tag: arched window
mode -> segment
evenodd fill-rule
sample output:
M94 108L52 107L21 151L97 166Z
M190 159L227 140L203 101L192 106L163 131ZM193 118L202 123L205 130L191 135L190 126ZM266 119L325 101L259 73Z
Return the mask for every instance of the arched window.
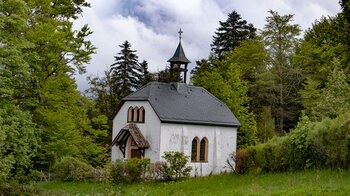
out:
M203 162L207 162L208 160L208 141L206 137L205 137L201 140L200 145L200 161Z
M138 122L139 111L138 107L135 107L134 109L134 113L133 122Z
M129 107L127 117L127 122L130 123L132 122L137 123L144 123L145 121L145 109L143 107L139 108L138 107L132 108L134 107Z
M139 110L139 115L138 122L143 123L145 122L145 111L143 107L142 106Z
M129 107L128 112L128 116L127 120L128 122L132 122L133 120L134 114L133 116L134 111L132 107Z
M198 137L195 137L192 141L192 146L191 157L191 161L194 162L198 162L199 160L199 141Z

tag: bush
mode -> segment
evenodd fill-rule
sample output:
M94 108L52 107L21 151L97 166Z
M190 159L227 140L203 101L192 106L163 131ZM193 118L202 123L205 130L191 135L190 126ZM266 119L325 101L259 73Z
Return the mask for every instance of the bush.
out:
M239 155L237 150L237 172L261 172L290 171L311 168L331 168L350 169L350 114L348 113L334 119L325 118L320 122L310 122L307 117L303 117L295 129L285 136L281 137L275 137L266 143L253 146L247 148L247 155L242 152ZM246 161L246 155L249 158Z
M68 157L62 157L54 166L54 171L58 178L64 181L85 181L93 178L94 169L92 166L85 163L76 158L71 157L67 156Z
M127 160L118 159L113 163L111 165L111 176L114 182L136 182L141 180L149 170L150 166L150 159L146 158L139 159L137 158L134 158L130 159L125 159Z
M189 159L189 156L185 156L184 153L178 152L165 152L162 158L164 158L169 165L163 165L159 168L163 171L160 172L163 173L166 180L177 180L181 177L189 177L192 167L186 165Z
M140 181L142 177L145 177L145 173L150 170L149 169L150 163L150 159L148 158L143 158L141 159L135 158L131 159L127 159L126 164L126 178L127 182L129 182Z
M164 168L168 168L168 163L164 161L160 161L150 164L150 168L149 175L148 177L152 179L166 179L166 175L165 171L166 169Z
M248 169L249 163L248 164L249 159L247 150L245 149L239 149L235 154L234 152L230 154L230 160L227 160L227 162L230 168L236 173L241 174L245 173Z

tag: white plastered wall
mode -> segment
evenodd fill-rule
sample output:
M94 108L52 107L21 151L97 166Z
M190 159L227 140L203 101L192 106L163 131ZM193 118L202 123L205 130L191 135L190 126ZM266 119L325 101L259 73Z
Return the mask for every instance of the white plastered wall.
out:
M150 144L150 148L145 150L145 157L150 158L151 162L159 161L160 136L160 121L158 117L151 106L148 101L126 101L121 108L113 120L113 129L112 140L114 139L122 128L127 125L127 115L129 107L134 107L132 108L139 107L143 106L145 110L145 123L135 123L139 128L143 135ZM117 145L112 146L112 161L115 161L116 159L123 158L123 154ZM128 158L127 149L126 151L125 158Z
M191 176L200 176L212 174L218 174L225 171L229 171L226 161L231 153L236 151L237 133L237 128L233 127L210 126L200 125L179 124L165 123L161 123L160 153L160 159L163 160L161 157L165 152L171 151L175 151L184 152L186 156L191 156L192 140L197 136L200 140L205 137L208 139L208 162L189 162L189 164L192 168Z

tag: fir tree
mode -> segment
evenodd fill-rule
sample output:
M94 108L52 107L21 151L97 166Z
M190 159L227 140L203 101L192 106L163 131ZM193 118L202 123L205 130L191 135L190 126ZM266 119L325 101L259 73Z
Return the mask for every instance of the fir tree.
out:
M118 46L122 49L121 50L115 58L115 63L111 65L112 73L112 77L114 81L114 87L116 90L119 99L120 99L126 96L131 93L134 89L138 87L139 85L140 72L141 70L138 63L138 57L136 54L136 50L132 50L131 48L131 44L127 41L126 41L121 45Z
M141 76L139 80L140 86L143 86L152 81L152 76L150 72L148 70L148 62L144 60L143 61L143 62L139 64L140 68L142 72L143 73L139 76Z
M211 45L211 49L220 60L224 57L224 53L229 51L240 45L241 41L249 39L251 39L255 36L256 28L254 28L252 24L248 24L246 20L242 20L241 16L235 11L234 11L228 15L228 19L224 22L219 21L220 25L220 26L215 33L216 35L213 36L213 41Z

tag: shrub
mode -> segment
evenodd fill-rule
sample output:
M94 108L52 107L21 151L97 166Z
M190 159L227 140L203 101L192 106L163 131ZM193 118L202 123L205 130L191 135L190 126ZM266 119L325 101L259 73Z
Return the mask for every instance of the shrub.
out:
M146 172L148 172L150 167L150 159L148 158L143 158L139 159L138 158L134 158L130 159L125 159L127 160L118 159L113 163L111 165L111 176L114 182L132 182L139 181L144 177L145 177Z
M111 164L111 172L110 170L111 178L116 182L121 182L126 181L126 177L125 164L124 160L121 159L117 159L114 163Z
M350 113L346 113L335 119L326 118L319 122L310 122L307 117L303 117L295 129L288 134L282 137L274 137L266 143L253 146L247 148L247 156L242 152L237 153L236 162L237 171L242 172L261 172L290 171L311 168L331 168L350 169ZM244 158L248 156L248 160Z
M165 152L162 158L164 158L169 165L160 167L163 171L166 180L177 180L181 177L188 177L190 174L191 169L192 171L192 167L188 166L186 166L187 162L188 162L189 156L185 156L184 153L178 152Z
M94 168L92 166L85 163L76 158L75 158L67 156L66 157L62 157L54 166L54 171L58 178L64 181L84 181L93 177Z
M238 149L236 153L232 153L230 156L232 161L233 159L235 166L236 167L231 167L236 173L240 174L244 173L248 170L249 166L248 160L249 161L248 153L246 149ZM233 165L233 162L230 164Z
M164 161L160 161L153 163L150 165L150 169L149 173L151 178L154 179L166 179L166 173L165 171L167 167L168 169L168 163Z
M126 164L126 178L127 182L131 182L140 181L142 177L144 177L146 172L149 170L150 160L149 158L144 158L140 159L136 158L131 158L133 159L127 159Z

